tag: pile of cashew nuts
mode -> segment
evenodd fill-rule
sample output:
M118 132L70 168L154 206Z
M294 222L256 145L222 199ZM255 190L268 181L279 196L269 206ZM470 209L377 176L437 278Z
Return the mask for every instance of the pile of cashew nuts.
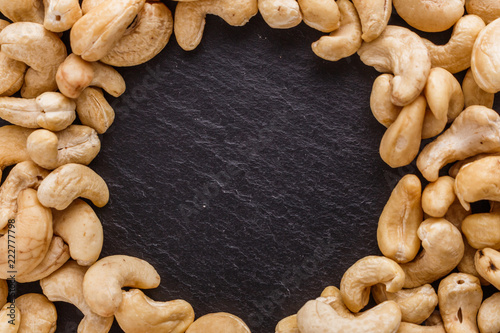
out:
M104 239L102 225L87 199L100 208L110 200L106 182L87 165L100 153L100 134L104 134L114 121L115 114L103 92L117 98L125 92L126 84L114 67L134 66L147 62L161 52L174 32L178 43L186 51L195 49L202 40L206 14L215 14L234 27L244 25L259 12L270 27L284 30L302 23L328 34L312 44L313 53L332 62L357 53L365 64L383 73L374 81L370 104L373 115L387 130L380 142L380 157L392 168L408 165L417 158L417 167L428 183L424 188L417 175L405 175L394 189L380 217L376 236L382 256L363 257L345 272L339 288L328 286L319 297L306 303L297 313L278 322L276 333L500 332L500 292L483 301L482 285L491 284L500 290L500 123L500 116L492 109L495 93L500 92L500 4L499 0L235 0L178 0L174 17L165 4L154 0L0 0L0 12L12 22L0 20L0 117L13 125L0 127L0 171L12 166L0 188L0 230L16 229L15 280L21 283L39 281L44 294L25 294L7 304L8 289L6 279L12 278L8 236L0 237L0 332L55 332L57 313L52 301L70 302L84 314L77 332L108 332L115 319L124 332L199 333L250 333L242 319L228 313L212 313L196 319L192 305L182 300L155 302L139 290L158 287L161 277L148 262L122 254L99 259ZM436 45L404 27L388 25L393 8L411 27L424 32L439 32L454 27L448 44ZM491 212L471 214L471 203L489 199ZM60 36L69 30L70 55ZM361 313L369 302L370 292L378 305ZM453 74L468 70L461 85ZM422 139L435 139L420 150ZM437 293L430 284L441 279ZM441 169L454 161L446 176ZM81 125L73 125L77 115Z

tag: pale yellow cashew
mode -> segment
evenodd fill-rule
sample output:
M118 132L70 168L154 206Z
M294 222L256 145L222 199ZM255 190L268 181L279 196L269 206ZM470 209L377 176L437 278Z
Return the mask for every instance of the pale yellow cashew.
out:
M372 113L379 123L383 124L387 128L395 122L401 111L402 107L394 105L391 98L392 94L392 81L394 77L392 74L381 74L374 81L370 98L370 106Z
M48 30L55 32L62 32L71 29L76 22L82 17L82 13L79 2L78 0L43 0L45 10L44 23L44 27Z
M451 73L444 69L436 67L438 68L432 68L429 74L424 92L429 108L437 119L448 119L448 121L454 120L464 109L464 96L460 85L456 78Z
M500 152L496 153L488 153L478 154L468 158L458 161L452 165L448 172L450 176L455 178L462 167L468 164L483 158L490 156L500 156Z
M489 93L481 89L477 84L474 79L471 68L469 69L466 74L462 83L462 88L464 95L465 107L468 107L472 105L481 105L489 108L493 108L495 94Z
M40 0L0 0L0 12L13 22L33 22L43 24L44 15L44 11L43 2Z
M362 39L366 42L371 42L380 36L385 29L392 13L392 0L375 0L371 1L357 0L353 0L353 3L359 15L363 32Z
M436 118L433 112L427 106L422 130L422 136L421 134L422 139L426 139L431 138L438 135L443 132L448 122L448 118L447 117L440 119Z
M500 309L500 293L497 292L488 298L484 300L480 308L479 308L477 320L478 326L481 333L498 333L500 330L500 315L499 317Z
M474 260L476 269L479 274L487 281L492 284L495 288L500 289L500 252L490 248L484 248L476 252Z
M115 112L104 96L102 90L98 88L88 87L87 86L76 100L76 110L78 117L82 124L93 128L100 134L104 134L114 121L115 117Z
M455 200L456 196L454 190L454 185L455 181L452 177L448 176L444 176L439 178L434 182L428 184L425 188L422 194L422 208L425 213L433 217L444 217Z
M317 30L324 32L331 32L338 29L340 25L340 17L341 15L339 9L335 0L298 0L298 3L303 16L303 21L309 26Z
M296 26L302 22L302 14L299 6L296 0L258 0L258 8L260 13L265 21L271 28L278 29L288 29Z
M419 30L429 32L438 32L447 30L452 26L461 18L464 13L464 0L438 0L434 1L418 0L393 0L394 5L397 12L409 25Z
M20 325L22 319L21 314L18 308L14 303L6 303L0 311L0 332L5 333L18 333Z
M497 19L492 22L481 31L474 44L471 61L471 67L474 78L479 87L483 90L489 93L495 93L500 91L500 19Z
M18 307L22 317L19 328L19 332L34 333L55 333L57 326L57 312L54 304L47 299L43 294L29 293L18 297L15 301L16 306Z
M500 17L500 3L496 0L465 0L466 5L466 9L469 14L474 14L479 16L483 19L486 24L488 24Z
M0 170L2 170L6 167L12 165L25 161L29 161L30 159L26 146L27 139L34 129L28 129L17 126L8 125L0 127Z
M478 214L472 214L465 218L462 224L462 231L468 242L474 249L491 248L496 250L500 250L500 213L480 213Z

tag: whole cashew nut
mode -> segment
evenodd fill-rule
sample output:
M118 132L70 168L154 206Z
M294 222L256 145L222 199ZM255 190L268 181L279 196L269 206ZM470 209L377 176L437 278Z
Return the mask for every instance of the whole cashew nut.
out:
M371 1L357 0L353 0L353 3L359 15L363 32L362 39L366 42L371 42L380 36L386 28L392 12L392 0L377 0Z
M419 30L427 32L438 32L447 30L455 24L464 14L464 0L457 0L431 1L431 2L424 0L393 0L394 7L399 15L411 26Z
M462 88L464 95L465 107L468 107L472 105L480 105L484 106L488 108L493 108L495 94L489 93L483 90L479 87L474 79L471 68L469 69L466 74L462 83Z
M8 125L0 127L0 170L2 170L6 167L12 165L25 161L29 161L30 159L26 146L27 139L34 129L28 129L17 126Z
M500 91L500 18L488 24L484 29L482 29L474 44L471 61L471 67L474 78L479 87L483 90L489 93L495 93Z
M43 24L44 16L44 12L43 3L39 0L0 0L0 12L13 22L33 22Z
M474 14L479 16L483 19L486 24L488 24L500 17L500 3L495 0L465 0L466 9L469 14Z
M481 333L498 333L500 330L500 316L497 315L500 313L500 293L497 292L488 298L484 300L478 312L477 321L479 329Z
M298 25L302 22L302 14L299 6L296 0L258 0L258 10L267 24L274 29L287 29L292 28Z
M389 72L395 75L392 81L392 100L393 104L401 106L407 105L416 99L424 89L431 67L431 62L427 49L418 35L408 29L397 26L387 26L383 33L375 41L368 43L364 43L358 51L358 53L363 63L369 66L373 66L378 72Z
M428 184L425 188L422 194L422 208L425 213L433 217L444 217L448 211L450 207L456 199L456 196L454 190L454 185L455 181L452 177L448 176L444 176L439 178L434 182Z
M14 303L7 303L1 308L0 313L0 332L5 333L17 333L19 329L21 320L22 320L21 314L18 308Z
M339 9L335 0L298 0L304 23L317 30L328 33L338 29L340 25L340 17L341 15Z
M156 288L160 282L160 277L154 268L150 264L143 260L128 256L118 255L103 258L90 267L85 276L83 282L83 292L86 302L94 313L104 317L112 316L118 309L122 301L122 287L129 287L145 289Z
M474 260L476 269L483 278L494 286L498 289L500 288L500 252L490 248L485 248L477 251Z
M48 30L55 32L62 32L71 29L76 22L82 17L82 12L80 6L79 0L43 0L45 10L44 23L44 27Z
M437 119L448 119L448 121L454 120L464 109L464 96L460 85L456 78L448 71L442 68L437 67L431 69L424 92L429 108Z
M478 214L473 214L466 217L462 223L462 231L468 242L474 249L492 248L496 250L500 250L500 213L480 213Z
M19 332L34 333L55 333L57 326L57 312L54 304L47 299L43 294L29 293L16 298L15 303L19 310L22 316L22 319L20 323Z
M93 128L100 134L104 134L114 121L115 117L115 112L105 98L101 89L91 87L87 87L82 92L76 101L76 110L78 117L82 124Z

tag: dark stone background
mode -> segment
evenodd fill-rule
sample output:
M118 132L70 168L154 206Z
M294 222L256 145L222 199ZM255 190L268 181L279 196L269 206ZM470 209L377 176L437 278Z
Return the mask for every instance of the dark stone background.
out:
M120 70L128 85L127 92L119 99L110 99L116 111L116 122L102 138L102 151L90 166L108 182L112 198L106 207L96 210L104 226L105 238L102 256L125 254L145 259L157 269L162 278L161 287L145 292L155 300L162 301L182 298L191 303L198 317L211 312L231 312L245 320L254 333L271 332L279 320L296 312L307 300L317 297L327 285L339 286L343 272L357 260L369 254L380 254L375 240L378 217L394 185L405 173L417 173L415 165L393 170L379 158L378 147L385 129L372 116L369 107L370 86L379 73L361 63L358 55L333 63L315 57L309 46L323 34L304 25L288 30L272 30L258 14L245 27L231 27L217 17L209 16L201 45L193 52L182 51L173 37L163 52L147 64ZM82 315L74 306L56 302L59 315L58 332L75 332ZM40 290L38 283L18 285L18 294ZM432 37L443 43L451 36L449 31ZM391 23L402 24L400 19L393 17ZM116 322L112 332L121 332Z

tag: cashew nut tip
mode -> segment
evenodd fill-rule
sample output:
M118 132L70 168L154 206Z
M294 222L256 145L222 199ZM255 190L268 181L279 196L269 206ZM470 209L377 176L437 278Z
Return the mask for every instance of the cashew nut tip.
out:
M82 17L82 11L78 0L43 0L45 11L44 23L44 27L48 30L55 32L62 32L71 29L74 24Z
M381 35L386 28L392 12L392 0L377 0L371 1L357 0L353 0L353 3L359 15L363 32L362 39L366 42L371 42Z
M500 331L500 316L498 316L500 309L500 293L497 292L488 298L484 300L478 312L477 322L480 332L485 333L496 333Z
M242 319L236 316L229 313L219 312L221 313L213 313L205 315L197 319L194 323L190 325L186 332L187 333L218 333L226 330L230 332L239 333L250 333L250 329L248 327Z
M387 128L395 122L402 109L402 107L394 105L391 98L392 92L392 81L394 77L392 74L381 74L374 81L370 97L370 107L373 115L379 123L383 125Z
M341 15L339 8L334 0L298 0L298 3L303 16L303 21L309 26L317 30L328 33L338 29L340 25L340 19Z
M471 61L471 67L474 78L480 88L489 93L496 93L500 91L500 17L486 26L479 34L474 44Z
M456 78L447 70L440 68L433 68L430 72L424 92L429 108L437 119L447 119L450 121L455 119L464 109L464 96L460 85Z
M76 101L76 111L82 124L95 129L99 135L105 133L115 120L115 112L104 96L102 90L98 88L88 87L85 88Z
M101 259L91 266L85 275L83 282L83 293L86 302L94 313L104 317L110 317L117 311L122 301L122 287L129 287L145 289L156 288L160 282L160 277L154 268L150 264L143 260L125 255L115 255Z
M265 21L271 28L276 29L287 29L292 28L296 26L302 22L302 14L300 10L299 5L296 0L258 0L258 8L260 13Z
M19 332L36 333L52 333L56 331L57 325L57 312L54 304L47 299L43 294L30 293L29 294L25 294L19 297L15 301L15 305L18 307L22 317L20 323Z
M466 74L462 83L462 88L464 96L465 104L466 108L473 105L480 105L484 106L488 108L493 108L494 102L495 94L489 93L481 89L477 84L474 79L471 68L469 69Z

